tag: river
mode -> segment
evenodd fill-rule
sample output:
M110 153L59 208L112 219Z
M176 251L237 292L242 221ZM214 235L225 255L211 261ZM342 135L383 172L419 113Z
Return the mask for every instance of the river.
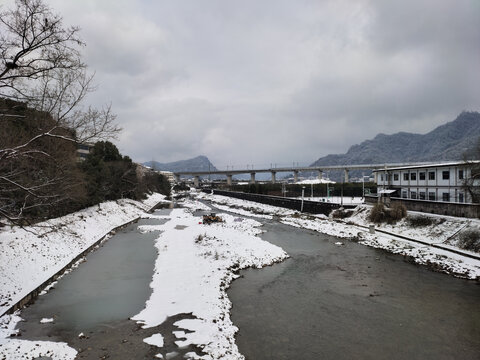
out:
M265 232L261 238L284 248L292 257L282 263L259 270L255 269L242 271L242 277L233 282L227 294L233 303L232 320L240 329L236 339L240 352L251 359L478 359L480 346L480 289L478 283L454 278L404 261L403 257L343 240L343 245L336 245L337 238L284 225L274 221L263 220ZM108 357L118 359L150 359L158 352L141 340L159 331L166 336L166 346L179 352L178 358L189 350L179 351L175 349L172 323L177 319L171 319L157 328L143 329L128 318L142 309L151 292L149 287L156 255L152 242L158 233L141 234L136 227L140 224L161 223L159 219L147 219L131 225L117 233L98 250L88 255L87 262L61 280L54 289L23 311L22 316L28 321L20 323L23 337L29 339L66 341L80 351L78 358L95 359ZM40 319L54 316L54 324L39 324ZM79 339L78 333L83 332L88 339ZM158 210L156 214L166 214L170 210Z
M302 230L273 222L266 222L263 239L280 246L290 254L291 258L282 263L260 270L246 270L241 272L242 277L234 281L227 294L233 303L232 322L240 328L237 339L240 352L250 359L480 359L480 288L478 283L456 278L405 262L403 257L347 241L342 245L336 245L339 239L307 230Z

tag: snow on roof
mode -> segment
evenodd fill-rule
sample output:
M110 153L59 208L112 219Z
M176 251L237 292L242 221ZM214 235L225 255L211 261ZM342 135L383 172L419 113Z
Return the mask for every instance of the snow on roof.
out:
M335 183L335 182L328 179L305 179L307 180L298 181L297 184L316 184Z
M395 192L397 190L386 189L384 190L380 190L379 189L378 194L391 194Z

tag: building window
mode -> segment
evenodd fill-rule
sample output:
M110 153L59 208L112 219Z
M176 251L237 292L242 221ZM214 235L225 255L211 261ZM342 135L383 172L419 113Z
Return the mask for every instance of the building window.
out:
M436 199L436 193L434 192L429 192L428 195L428 200L433 201L437 200Z
M419 192L419 199L421 200L425 200L426 198L426 193L424 192Z
M426 176L425 172L420 172L419 175L419 180L425 180Z
M450 193L443 193L442 196L442 201L449 202L450 200Z
M417 193L415 191L411 191L411 199L417 199Z
M450 171L442 171L442 179L445 180L449 180Z
M89 151L90 149L91 148L87 145L82 144L78 144L77 147L77 149L82 150L84 150Z
M380 177L381 182L385 181L384 180L384 176L382 173Z
M408 198L408 194L406 190L402 190L402 198Z
M403 179L404 181L408 181L409 180L409 176L408 172L404 172L406 173L403 173Z
M413 182L413 180L416 180L416 174L417 173L413 172L410 174L410 178Z
M398 181L399 179L399 174L398 173L394 173L394 181Z
M464 194L462 193L457 194L459 195L459 198L458 199L460 203L463 203L464 201Z
M435 173L434 171L430 171L429 174L429 180L435 180Z
M465 179L464 178L464 172L463 170L459 170L458 173L458 178L461 180Z

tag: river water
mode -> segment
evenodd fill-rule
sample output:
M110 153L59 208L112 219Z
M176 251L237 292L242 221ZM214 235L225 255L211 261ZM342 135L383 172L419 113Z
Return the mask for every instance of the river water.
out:
M273 221L265 221L263 239L283 247L292 257L281 263L259 270L255 269L242 271L242 277L233 282L227 294L233 303L232 320L240 329L236 340L241 352L250 359L480 359L480 288L478 283L458 279L405 262L401 256L393 255L351 242L336 246L337 238L280 224ZM86 262L59 282L54 289L23 311L22 315L27 321L19 324L24 338L40 340L48 339L66 341L80 351L78 358L93 359L103 358L128 359L152 358L158 349L151 348L141 340L157 332L166 334L169 351L177 351L172 334L174 319L170 319L162 328L142 329L128 318L142 310L151 292L150 286L156 254L153 244L158 233L141 234L136 227L140 224L163 223L157 219L147 219L131 225L118 232L99 249L88 256ZM54 317L54 324L39 324L40 319ZM78 339L78 332L84 332L90 339ZM170 210L158 210L155 214L166 214Z
M478 283L451 277L405 262L403 257L348 241L336 246L337 238L272 222L266 222L263 239L280 246L290 254L291 258L282 263L260 270L246 270L241 272L242 278L235 280L227 293L233 304L232 321L240 329L236 339L241 353L250 359L480 359L480 288Z

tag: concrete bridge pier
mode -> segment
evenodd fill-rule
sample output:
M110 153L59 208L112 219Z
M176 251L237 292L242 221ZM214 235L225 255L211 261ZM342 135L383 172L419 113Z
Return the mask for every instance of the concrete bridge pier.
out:
M321 181L323 178L323 172L324 171L320 170L318 172L318 179Z
M271 174L272 183L275 184L276 182L276 172L272 171Z
M231 174L227 174L227 185L231 186L232 184L232 176Z
M255 184L256 180L255 182L255 177L256 173L253 172L249 175L251 175L250 184Z
M298 181L298 171L296 170L293 171L294 175L294 183L297 183Z
M176 174L174 174L174 178L176 183L180 183L180 175Z
M197 175L198 176L194 176L194 185L197 189L199 186L199 176Z
M349 171L350 170L346 169L344 171L344 182L347 183L349 182Z

